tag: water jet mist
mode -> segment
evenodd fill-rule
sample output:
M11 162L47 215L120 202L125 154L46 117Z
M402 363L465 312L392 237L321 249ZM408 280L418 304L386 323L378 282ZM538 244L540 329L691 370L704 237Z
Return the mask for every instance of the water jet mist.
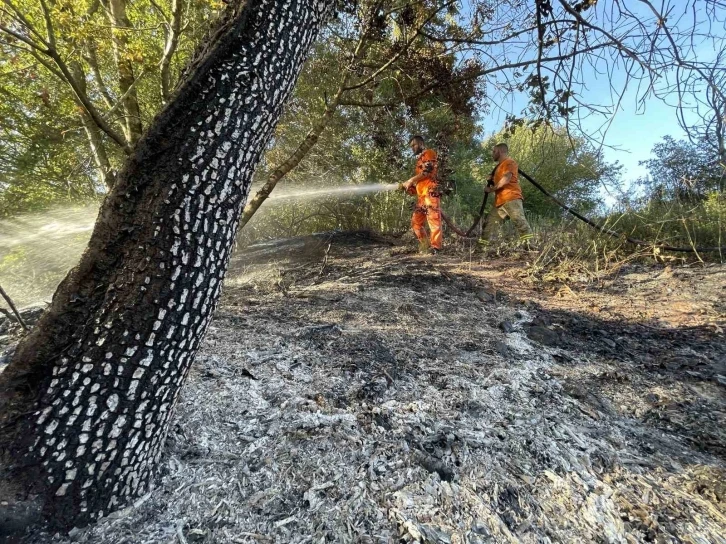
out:
M387 192L396 190L399 184L380 184L353 185L333 187L310 190L301 190L293 192L288 192L276 193L267 200L281 200L285 199L306 200L328 197L335 197L356 196L380 192Z

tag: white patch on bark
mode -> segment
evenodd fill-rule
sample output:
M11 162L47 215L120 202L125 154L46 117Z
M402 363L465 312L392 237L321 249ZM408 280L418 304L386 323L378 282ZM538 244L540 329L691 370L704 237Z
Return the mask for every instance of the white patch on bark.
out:
M70 483L63 483L56 492L56 496L63 496L66 494L67 490L70 485Z
M132 381L129 386L127 397L131 399L135 397L136 389L138 388L139 382L138 380L132 380Z
M120 415L114 423L109 435L112 438L118 438L123 431L123 427L127 421L126 416Z
M49 435L53 434L54 430L55 431L58 426L59 422L58 420L52 420L49 424L45 429L44 432Z
M46 407L41 413L40 411L40 416L37 421L39 425L43 424L52 410L52 407Z
M118 395L114 393L106 400L106 404L109 410L114 411L115 411L118 405L119 399Z

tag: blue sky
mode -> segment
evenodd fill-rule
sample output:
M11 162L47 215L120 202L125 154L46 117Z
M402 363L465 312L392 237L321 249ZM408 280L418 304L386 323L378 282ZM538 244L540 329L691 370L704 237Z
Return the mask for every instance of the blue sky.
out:
M629 182L646 175L648 170L638 162L650 159L653 146L669 135L677 139L687 139L687 135L678 123L675 92L666 98L667 103L652 95L641 101L637 82L631 81L615 115L594 115L580 120L579 127L596 142L603 144L602 150L606 160L623 164L622 181ZM681 55L688 59L700 61L713 61L720 52L726 32L726 10L720 9L712 13L705 10L702 2L693 13L684 0L662 0L653 4L667 13L671 28L683 34ZM620 61L620 69L614 68L611 60L604 57L579 74L584 86L575 88L582 102L604 106L618 103L618 99L612 95L613 89L623 89L626 75ZM503 96L495 91L497 83L511 78L511 73L501 73L487 83L488 92L502 102L491 107L482 118L482 127L487 135L496 132L503 126L507 114L521 115L529 97L521 94ZM641 3L626 4L650 30L656 31L658 23L648 8ZM674 72L669 70L657 76L656 87L663 89L673 82ZM517 47L501 54L503 58L519 58ZM695 124L698 117L686 110L684 114L688 123ZM580 108L574 115L587 116L586 108ZM608 3L599 4L597 9L608 11ZM695 12L697 35L692 34ZM693 36L693 41L688 40L687 36ZM531 53L522 56L529 57Z
M602 139L604 144L603 153L608 162L620 162L623 166L623 181L632 181L647 174L647 169L638 163L649 158L654 145L667 135L672 136L677 139L686 139L686 134L678 124L675 108L654 97L648 100L642 109L637 107L635 93L631 91L624 99L621 108L613 118ZM493 107L491 112L482 118L482 127L487 134L498 131L503 125L508 112L519 113L526 104L526 97L517 96L507 104L503 104L499 107ZM610 118L597 117L584 120L583 128L591 134L597 134ZM592 99L597 98L596 92Z

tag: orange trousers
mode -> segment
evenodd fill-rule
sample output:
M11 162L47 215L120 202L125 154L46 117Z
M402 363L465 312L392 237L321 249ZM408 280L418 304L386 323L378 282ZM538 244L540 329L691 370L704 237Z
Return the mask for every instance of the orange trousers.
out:
M427 197L429 198L419 200L418 205L414 211L412 218L412 228L418 240L421 241L429 237L431 247L437 249L442 249L443 237L441 221L440 198ZM425 226L427 222L430 233L427 234Z

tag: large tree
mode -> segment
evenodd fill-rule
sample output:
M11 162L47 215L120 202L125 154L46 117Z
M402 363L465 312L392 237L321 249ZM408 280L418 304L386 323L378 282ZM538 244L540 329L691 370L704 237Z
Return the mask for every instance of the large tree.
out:
M232 8L189 71L190 76L138 142L101 209L90 243L80 262L60 285L50 306L32 334L21 341L9 366L0 376L0 439L8 516L21 512L42 513L62 527L86 523L122 506L146 491L152 478L176 398L216 305L251 176L293 87L307 53L333 4L325 0L250 0Z

